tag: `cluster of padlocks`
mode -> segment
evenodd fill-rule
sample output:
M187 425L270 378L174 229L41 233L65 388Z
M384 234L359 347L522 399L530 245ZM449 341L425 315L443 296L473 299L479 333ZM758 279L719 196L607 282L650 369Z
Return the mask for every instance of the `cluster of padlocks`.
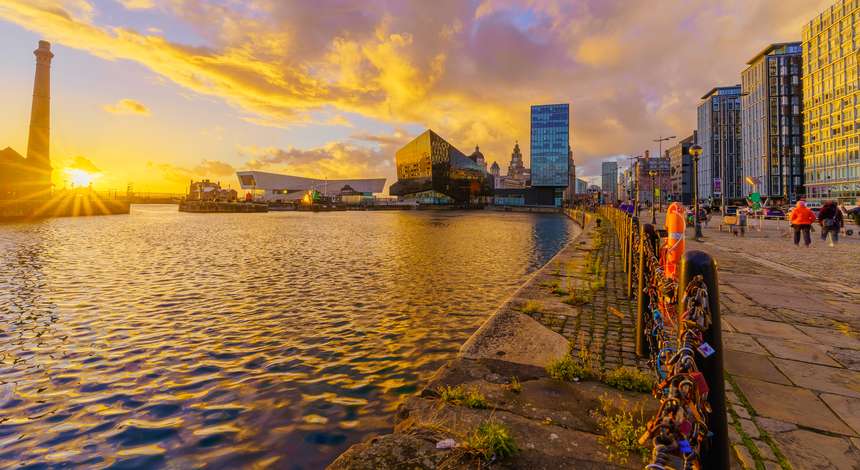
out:
M714 353L713 348L703 340L704 333L711 325L707 288L701 276L697 276L690 281L680 299L683 309L678 308L678 284L674 279L664 276L663 266L652 244L645 240L640 240L640 246L647 261L646 275L650 317L646 316L646 329L650 353L650 362L658 378L653 394L661 401L658 412L648 423L646 432L640 437L640 444L645 445L649 442L653 443L652 462L645 468L657 470L668 468L699 469L703 446L709 436L707 417L711 410L708 400L709 386L703 374L698 370L695 358L697 353L707 357Z

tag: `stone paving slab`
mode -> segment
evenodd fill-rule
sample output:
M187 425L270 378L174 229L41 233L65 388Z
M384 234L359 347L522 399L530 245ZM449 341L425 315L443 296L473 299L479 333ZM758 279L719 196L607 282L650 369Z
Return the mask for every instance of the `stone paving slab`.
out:
M724 367L730 374L745 377L750 377L760 379L765 381L787 385L793 384L769 361L769 356L726 349L724 352Z
M741 333L729 331L724 331L722 335L723 346L728 350L739 351L749 353L766 355L768 352L753 336Z
M805 363L783 359L775 358L771 360L796 385L810 389L838 394L855 398L860 398L860 372L848 370L843 368L837 368Z
M826 393L822 393L820 398L846 423L855 431L855 434L860 435L860 400L848 397Z
M843 422L812 392L807 389L771 383L751 378L737 377L736 382L758 415L802 426L843 434L853 434L851 429Z
M793 326L785 323L733 315L728 318L732 325L738 332L750 334L756 336L767 336L802 342L813 342L812 338L806 335L801 331Z
M775 357L836 367L840 367L839 363L827 355L828 349L827 347L817 343L805 343L785 341L781 339L776 338L760 337L757 342L764 346Z
M860 453L847 438L829 436L807 430L798 429L793 431L774 435L773 439L777 442L788 461L795 470L822 470L826 469L839 470L857 470L860 459Z
M833 328L826 328L806 326L797 326L803 333L810 337L816 342L833 346L857 350L858 355L860 355L860 340L856 337L839 331ZM860 316L860 311L857 315Z

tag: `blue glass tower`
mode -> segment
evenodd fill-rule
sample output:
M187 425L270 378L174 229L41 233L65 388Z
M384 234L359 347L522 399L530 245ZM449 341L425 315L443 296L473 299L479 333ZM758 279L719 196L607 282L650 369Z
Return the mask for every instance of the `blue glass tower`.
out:
M533 187L567 187L569 183L569 163L568 154L570 142L569 137L569 104L553 104L549 105L535 105L531 107L531 183Z

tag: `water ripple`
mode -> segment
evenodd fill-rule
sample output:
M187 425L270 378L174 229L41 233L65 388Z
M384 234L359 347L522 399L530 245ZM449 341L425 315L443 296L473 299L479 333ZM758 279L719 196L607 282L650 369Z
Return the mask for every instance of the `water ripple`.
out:
M523 280L567 242L575 229L561 216L519 214L396 212L362 213L179 214L173 206L135 206L130 216L57 219L35 223L0 225L0 467L49 468L76 466L99 468L235 468L242 467L321 468L347 447L372 433L386 432L397 403L416 389Z

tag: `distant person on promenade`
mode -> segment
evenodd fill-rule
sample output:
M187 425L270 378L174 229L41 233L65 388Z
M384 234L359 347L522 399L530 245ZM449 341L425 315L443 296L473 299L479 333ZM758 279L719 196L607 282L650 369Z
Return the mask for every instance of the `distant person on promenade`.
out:
M844 219L841 212L834 201L826 201L823 205L819 212L818 221L822 228L821 235L821 239L825 241L830 234L829 246L833 248L838 241L839 233L844 225Z
M806 205L805 201L797 201L796 207L790 212L790 223L794 233L794 244L799 247L800 238L803 233L804 242L806 247L809 247L811 243L811 236L810 232L812 223L816 222L816 216Z

